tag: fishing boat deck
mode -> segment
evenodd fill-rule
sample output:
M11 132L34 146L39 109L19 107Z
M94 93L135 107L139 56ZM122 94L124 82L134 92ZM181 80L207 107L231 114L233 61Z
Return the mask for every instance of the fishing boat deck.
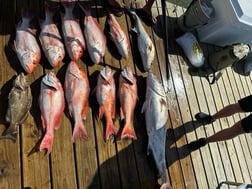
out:
M29 77L33 96L33 103L28 117L24 124L20 127L16 143L9 140L0 140L0 189L14 189L29 188L33 189L64 188L71 189L75 188L128 189L150 189L157 188L157 183L155 166L151 158L146 155L148 139L145 128L144 115L140 113L145 96L145 84L146 74L141 67L139 54L137 50L134 33L130 30L132 25L129 16L124 14L117 19L122 27L126 31L131 42L130 56L128 60L120 59L112 42L108 39L104 63L97 65L92 63L86 52L78 64L88 75L91 88L95 88L97 73L105 65L110 65L115 72L116 79L124 66L129 66L133 69L137 79L139 99L135 111L134 125L138 140L126 140L104 141L104 122L97 119L97 103L94 96L90 95L90 106L85 123L89 136L88 140L78 140L73 144L71 140L72 130L72 125L67 112L65 112L60 129L55 132L53 150L49 155L38 151L38 146L43 135L38 104L38 98L41 78L50 71L55 72L62 83L69 58L66 57L59 67L51 69L43 56L41 63ZM167 25L168 23L170 74L168 98L169 102L169 115L167 123L166 157L168 178L174 189L191 189L216 188L222 181L232 181L242 183L252 183L252 147L251 134L242 135L230 140L210 144L198 150L190 152L186 144L201 137L209 136L223 129L231 126L247 114L238 114L209 125L201 125L194 121L194 114L200 111L213 113L228 104L233 103L252 92L251 76L244 76L235 72L232 68L224 70L221 78L214 84L210 86L206 78L190 74L188 60L181 49L174 40L182 34L178 29L176 23L176 18L183 14L186 8L170 0L166 4ZM0 134L6 129L5 115L8 103L8 94L11 88L13 79L17 73L22 71L21 67L13 50L13 40L15 33L15 25L20 18L21 7L28 7L38 14L43 19L43 1L27 1L15 0L13 1L1 1L0 6L0 124ZM156 1L153 7L153 14L157 16L159 22L153 27L144 26L156 46L156 56L151 71L156 74L161 81L166 77L165 55L162 34L162 16L161 1ZM98 20L102 27L105 27L106 14L100 0L92 1L92 13ZM205 54L216 48L205 44L201 44ZM118 114L115 120L116 127L120 133L122 127ZM140 7L144 5L144 0L140 0L133 6ZM124 0L125 5L130 5L130 0ZM220 188L229 188L226 184Z

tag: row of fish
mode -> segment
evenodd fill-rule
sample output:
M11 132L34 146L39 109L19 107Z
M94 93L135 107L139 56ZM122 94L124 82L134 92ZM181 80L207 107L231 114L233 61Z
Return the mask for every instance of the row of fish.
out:
M88 134L83 122L86 118L89 106L89 100L90 88L88 78L84 71L79 68L75 61L71 61L67 68L65 76L64 86L62 86L60 81L53 72L49 72L42 78L40 90L39 101L38 99L41 115L42 126L45 131L45 134L40 145L40 151L44 149L51 153L53 143L54 131L60 127L61 121L65 107L65 97L67 102L69 114L74 122L74 127L72 137L72 142L75 142L78 138L88 139ZM32 102L31 90L25 75L21 72L17 77L13 83L13 87L9 94L9 104L6 116L6 120L9 124L9 126L0 138L7 138L15 141L18 126L24 122L30 109ZM97 99L99 106L99 118L105 117L106 123L106 131L105 136L107 141L112 135L117 134L113 121L116 111L116 88L113 73L110 67L106 66L101 70L97 80L97 85L95 89ZM118 94L120 102L120 116L123 121L124 119L124 126L121 135L121 139L129 138L136 139L136 136L133 125L134 111L138 96L137 91L136 79L134 76L132 71L129 67L125 67L122 71L119 80L119 85Z
M52 67L57 67L65 56L65 48L71 60L78 61L82 56L86 48L93 63L101 63L104 56L106 48L106 37L97 19L93 18L91 14L91 7L85 3L79 3L80 8L84 11L85 16L83 21L84 27L82 32L79 21L74 17L73 10L75 6L75 2L61 1L61 3L66 11L61 17L63 40L57 26L54 22L53 17L58 8L59 7L49 7L45 2L45 19L41 24L41 30L39 36L40 43L44 53L48 61ZM39 63L41 59L41 50L36 38L36 31L30 28L30 22L33 17L26 12L23 12L22 19L19 23L16 32L16 36L14 44L17 55L23 69L28 73L32 73ZM145 71L149 71L155 55L155 49L153 43L144 28L139 18L133 10L126 9L133 17L135 21L134 27L131 29L137 33L138 48L142 59L142 61ZM122 57L127 58L129 53L130 43L128 38L116 19L112 13L108 13L107 22L109 26L109 36L114 43L119 53Z

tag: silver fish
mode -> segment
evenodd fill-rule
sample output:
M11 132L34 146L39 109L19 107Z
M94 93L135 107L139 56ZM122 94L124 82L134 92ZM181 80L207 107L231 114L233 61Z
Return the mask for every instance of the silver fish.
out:
M166 173L165 149L166 135L166 124L168 116L168 105L165 91L163 87L156 77L153 73L149 72L147 78L146 98L144 104L142 108L142 113L145 112L145 119L146 127L148 138L148 154L151 153L154 158L158 171L162 181L163 186L167 182Z
M137 33L137 35L138 49L140 53L142 61L143 66L145 70L145 71L149 71L151 67L152 63L154 59L155 53L155 48L153 43L148 34L144 28L139 17L137 15L135 11L128 9L127 10L132 16L135 22L133 28L131 29Z
M32 96L30 86L25 75L21 72L16 78L13 83L13 86L8 96L8 107L7 112L5 117L6 121L10 124L6 131L2 134L1 139L10 139L15 142L16 141L17 129L26 119L28 115L30 108L32 104Z

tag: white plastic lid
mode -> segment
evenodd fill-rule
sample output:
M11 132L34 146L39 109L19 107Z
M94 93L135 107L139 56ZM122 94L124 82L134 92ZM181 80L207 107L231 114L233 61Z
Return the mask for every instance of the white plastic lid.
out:
M230 0L238 17L239 17L239 20L247 24L248 25L252 25L252 0Z

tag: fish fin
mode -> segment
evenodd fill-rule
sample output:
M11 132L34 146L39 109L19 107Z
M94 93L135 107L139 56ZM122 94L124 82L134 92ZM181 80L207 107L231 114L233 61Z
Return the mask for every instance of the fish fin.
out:
M125 118L122 108L120 106L120 119L123 120Z
M81 115L84 120L86 119L86 115L88 111L89 104L87 102L83 107L83 109Z
M9 139L13 141L14 142L16 141L17 135L17 125L10 125L4 132L0 137L0 139Z
M134 27L130 29L132 30L130 31L136 32L134 33L138 33L137 29Z
M98 116L100 120L103 116L104 114L104 106L102 104L99 108L99 113Z
M39 148L40 151L45 150L47 150L48 155L52 150L53 140L53 136L49 134L45 134L45 135L42 140Z
M146 101L145 101L142 107L141 112L142 113L144 113L146 110Z
M110 140L109 139L112 135L116 135L117 132L116 132L113 122L109 123L106 125L106 140Z
M130 138L136 140L137 139L135 131L132 125L128 124L130 125L125 125L122 131L121 138L122 139Z
M81 138L86 139L88 139L88 135L85 127L83 124L77 124L79 125L75 125L72 137L72 142L74 143L77 139Z

